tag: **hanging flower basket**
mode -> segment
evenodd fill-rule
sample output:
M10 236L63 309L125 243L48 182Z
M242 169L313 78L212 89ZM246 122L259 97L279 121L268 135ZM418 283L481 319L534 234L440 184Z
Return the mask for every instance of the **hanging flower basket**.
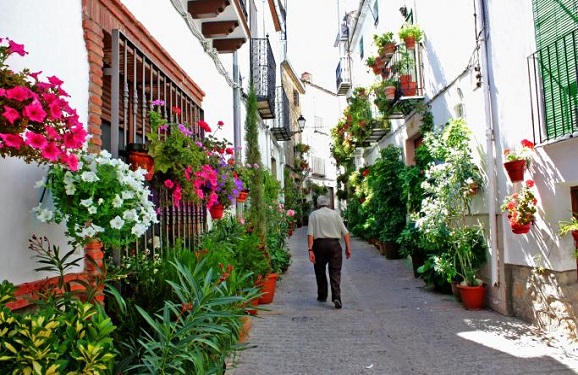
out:
M504 163L504 168L505 168L512 183L523 181L524 177L524 172L526 165L526 160L517 160L509 161Z
M532 223L524 224L519 224L511 222L510 223L511 229L514 234L525 234L529 232L532 226Z
M215 204L209 208L209 211L213 220L217 220L222 218L223 217L224 207L222 204Z

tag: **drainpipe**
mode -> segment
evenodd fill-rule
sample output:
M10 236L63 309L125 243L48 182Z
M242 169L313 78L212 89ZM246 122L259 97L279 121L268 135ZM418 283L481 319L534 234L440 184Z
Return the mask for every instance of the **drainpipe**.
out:
M488 203L488 211L490 238L491 268L491 284L494 288L499 286L499 259L501 255L498 246L497 233L497 207L496 203L497 195L495 159L494 149L495 150L494 124L496 121L496 114L492 104L493 97L490 78L494 74L490 74L493 66L489 63L490 58L487 43L489 33L487 27L487 5L485 0L478 0L478 7L481 14L478 18L480 20L482 37L481 35L481 70L485 100L485 111L487 120L486 135L487 166L488 170L488 190L489 194Z
M240 99L240 82L238 62L238 52L234 50L233 55L233 129L234 133L233 140L233 144L235 151L235 162L240 165L243 161L243 158L241 136ZM243 204L241 203L236 203L236 210L237 214L241 213Z

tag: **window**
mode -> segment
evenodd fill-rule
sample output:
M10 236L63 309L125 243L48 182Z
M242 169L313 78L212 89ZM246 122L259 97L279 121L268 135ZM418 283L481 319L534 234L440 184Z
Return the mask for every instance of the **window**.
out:
M536 41L538 50L532 57L541 90L540 94L543 108L543 116L546 139L551 139L570 134L578 130L578 101L577 64L578 48L576 42L578 35L576 15L578 11L578 0L533 0Z
M373 11L374 25L377 26L379 22L379 13L378 4L378 0L377 0L374 2Z
M299 107L300 105L300 101L299 92L295 89L293 89L293 103L295 107Z
M360 55L360 59L363 60L364 58L364 41L363 36L360 40L359 45Z

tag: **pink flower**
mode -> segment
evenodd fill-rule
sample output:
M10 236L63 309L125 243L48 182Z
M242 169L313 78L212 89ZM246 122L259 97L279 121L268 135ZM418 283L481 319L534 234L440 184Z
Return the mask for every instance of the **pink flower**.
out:
M58 119L62 117L62 109L59 102L57 101L53 101L55 102L50 103L49 107L50 115L53 119Z
M205 121L201 120L198 123L201 128L206 132L210 132L212 131L210 127Z
M51 76L47 78L49 79L48 80L53 87L60 87L63 83L64 82L57 77L55 76Z
M14 124L15 120L17 120L20 116L19 112L15 109L7 106L4 106L4 111L3 115L7 120L10 124Z
M60 151L55 142L48 142L42 150L42 156L46 159L50 161L54 162L58 161L61 151Z
M14 134L1 134L0 132L0 139L1 137L4 142L3 146L10 147L16 149L20 149L20 148L24 143L24 142L20 135Z
M21 86L16 86L16 87L9 89L7 89L5 93L7 98L19 101L23 101L30 98L31 97L31 93L29 89L25 87Z
M290 210L287 210L286 214L288 215L286 216L293 217L295 215L295 211L291 209L289 209Z
M24 50L24 46L25 45L16 43L13 41L8 39L9 46L8 47L8 51L10 54L15 53L21 56L23 56L27 54L27 53L29 53Z
M38 149L43 149L45 148L47 144L47 140L46 139L43 135L30 131L29 130L26 134L26 139L25 144L33 148Z
M231 148L229 147L225 149L225 153L231 155L235 154L234 153L234 150Z
M78 157L73 154L69 154L63 153L59 155L59 160L66 165L71 171L75 171L78 170Z
M48 138L52 139L53 140L59 140L62 138L55 128L54 127L46 125L45 124L45 128L44 128Z
M172 189L174 186L174 182L172 180L168 179L164 181L164 186L168 188L168 189Z
M164 106L165 102L163 100L157 99L152 102L153 107L154 106Z
M31 120L37 122L43 122L46 116L46 114L39 102L34 103L26 106L23 111L23 115L27 117Z
M207 205L209 207L213 206L214 204L218 204L218 196L215 192L211 192L211 193L208 200Z

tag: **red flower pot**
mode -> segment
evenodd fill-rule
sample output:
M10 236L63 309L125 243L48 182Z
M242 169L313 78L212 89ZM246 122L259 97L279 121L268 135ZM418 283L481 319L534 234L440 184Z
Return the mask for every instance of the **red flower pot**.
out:
M209 208L209 211L213 220L221 219L223 217L224 207L222 204L215 204Z
M477 286L469 286L458 284L457 286L464 308L468 310L479 310L484 308L485 302L485 285Z
M236 201L239 203L243 203L247 200L249 193L247 190L244 190L240 191L238 196L236 197Z
M514 223L510 222L510 225L513 233L516 234L525 234L529 232L532 226L532 223L525 224L521 225L523 224Z
M504 163L504 166L507 172L510 179L512 183L523 181L524 177L524 172L526 165L526 160L515 160Z
M139 168L145 169L148 173L144 176L146 181L151 181L153 177L154 171L154 161L153 157L149 155L147 151L147 146L144 144L132 143L127 146L128 160L128 164L130 164L132 170L136 170Z
M261 285L261 290L263 294L259 299L259 304L268 304L272 303L274 298L276 286L277 278L277 273L269 273Z

